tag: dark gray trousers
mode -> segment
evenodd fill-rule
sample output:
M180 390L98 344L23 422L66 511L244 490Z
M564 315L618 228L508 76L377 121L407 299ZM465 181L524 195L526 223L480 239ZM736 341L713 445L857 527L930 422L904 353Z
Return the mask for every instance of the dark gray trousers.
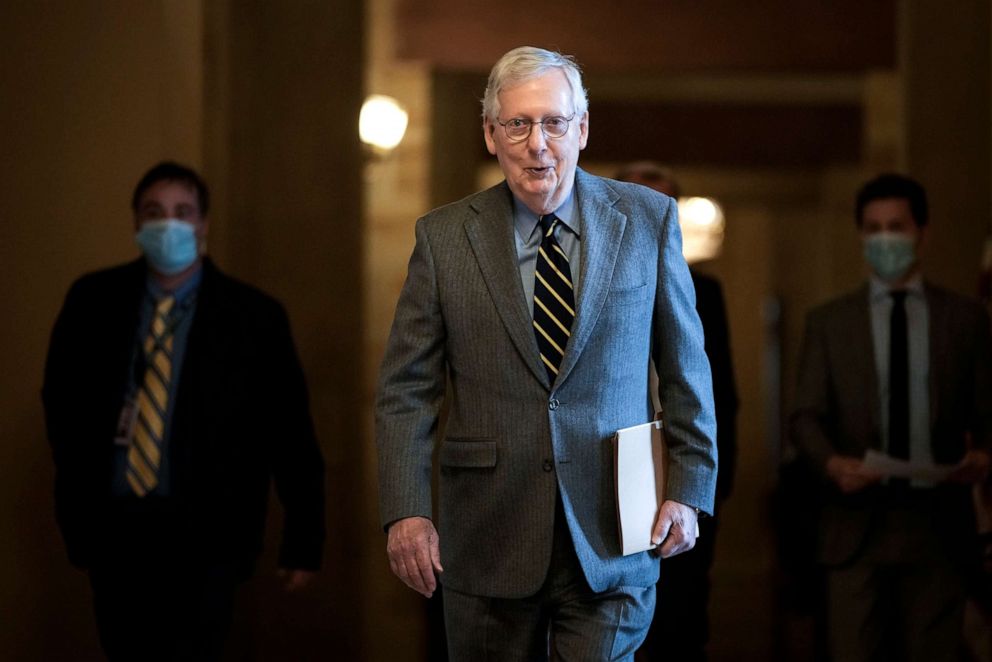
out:
M894 660L912 662L957 662L961 650L965 596L962 568L956 567L947 549L947 541L937 534L932 518L942 515L925 507L891 507L882 513L863 551L855 561L843 567L829 569L827 575L828 607L828 629L832 661L837 662L878 662Z
M566 662L586 662L630 661L645 638L655 607L655 587L618 587L599 593L593 592L584 578L560 505L556 512L555 531L551 563L545 582L535 595L519 599L503 599L469 595L445 587L442 591L450 662L525 661L552 660Z

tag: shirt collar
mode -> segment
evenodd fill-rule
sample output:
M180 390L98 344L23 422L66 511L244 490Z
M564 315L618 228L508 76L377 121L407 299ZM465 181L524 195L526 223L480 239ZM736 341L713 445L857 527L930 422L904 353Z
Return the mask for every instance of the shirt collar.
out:
M191 274L189 278L176 289L172 293L175 297L177 305L182 305L198 288L202 280L203 269L201 267ZM151 274L149 274L146 283L146 288L149 295L156 301L170 294L159 286L157 282Z
M514 195L513 199L514 211L514 223L516 231L520 237L526 244L531 238L539 225L539 216L533 212L518 199ZM553 212L563 226L567 228L581 239L581 225L575 193L575 185L567 197L557 209Z
M890 285L872 273L869 278L869 296L872 301L881 301L889 298L889 293L894 289ZM906 291L909 297L924 297L923 280L922 275L918 272L905 283L900 289Z

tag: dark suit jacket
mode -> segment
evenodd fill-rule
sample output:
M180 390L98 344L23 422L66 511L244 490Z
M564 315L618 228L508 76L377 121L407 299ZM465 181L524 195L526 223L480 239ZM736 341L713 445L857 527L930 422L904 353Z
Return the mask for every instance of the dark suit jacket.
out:
M593 591L619 586L651 586L658 580L658 558L645 552L621 557L616 524L615 484L610 441L617 429L647 422L653 418L648 386L650 359L657 365L669 447L668 496L712 513L716 478L715 430L710 373L688 270L683 257L674 200L644 187L602 179L577 170L574 191L582 219L581 272L576 299L577 313L557 378L552 384L540 359L530 312L533 302L525 300L515 248L511 191L504 183L437 210L418 220L416 245L382 366L376 408L381 518L383 525L408 516L432 517L431 478L432 446L447 385L450 380L450 408L439 451L439 534L445 586L470 594L514 598L532 595L543 584L551 558L556 500L559 496L578 559Z
M832 454L861 457L867 449L882 449L879 403L869 308L868 285L813 310L808 316L800 364L796 403L790 419L792 439L811 468L824 478L824 504L821 515L819 555L823 563L840 564L852 559L862 547L875 516L887 504L883 487L874 487L853 495L841 495L825 477L825 464ZM988 314L978 302L926 283L925 292L929 313L930 434L933 457L937 463L957 463L966 451L966 435L970 433L977 448L992 449L992 354ZM964 485L944 484L933 490L933 507L942 514L939 534L958 552L966 550L968 537L975 533L970 489Z
M226 276L206 259L176 397L170 445L172 491L167 504L182 526L183 537L197 557L236 565L248 572L261 549L271 477L286 512L280 563L283 567L310 569L319 567L324 534L323 461L313 432L304 377L295 352L287 318L279 303L257 290ZM53 330L46 367L43 394L47 427L56 467L56 514L72 563L84 568L106 556L115 512L123 502L110 496L113 440L128 381L128 371L146 279L145 262L141 260L81 277L71 288Z

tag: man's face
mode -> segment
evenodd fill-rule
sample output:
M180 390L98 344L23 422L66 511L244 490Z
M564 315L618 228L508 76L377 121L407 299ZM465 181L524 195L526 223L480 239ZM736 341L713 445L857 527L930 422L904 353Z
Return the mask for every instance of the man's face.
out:
M497 157L502 171L513 194L536 214L550 213L559 207L571 191L580 150L585 148L588 136L588 113L573 118L565 135L559 138L546 138L540 125L533 125L528 139L515 143L509 140L502 126L488 119L484 123L485 140L489 152ZM568 118L574 115L572 91L563 72L556 70L544 75L529 79L500 92L499 97L501 108L499 120L503 122L516 118L534 122L556 116Z
M884 198L871 201L864 208L862 213L861 234L863 239L881 232L903 234L911 237L917 245L922 238L922 229L917 226L913 218L909 202L903 198Z
M923 229L915 224L908 201L901 198L885 198L869 202L862 211L861 234L865 259L875 275L890 285L900 286L915 274L919 267L919 253L924 234Z
M161 180L149 187L140 197L135 219L137 230L146 222L174 219L191 223L196 229L197 238L201 238L206 234L207 223L200 210L198 198L195 188L181 181Z

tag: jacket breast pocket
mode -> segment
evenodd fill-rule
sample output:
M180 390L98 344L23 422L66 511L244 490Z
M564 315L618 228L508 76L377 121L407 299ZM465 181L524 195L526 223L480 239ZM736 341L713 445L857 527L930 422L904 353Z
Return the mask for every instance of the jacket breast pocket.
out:
M628 287L611 289L608 293L606 301L606 306L621 306L637 304L644 302L647 298L649 293L649 289L646 282L632 287Z
M482 469L495 467L497 462L497 441L487 438L475 438L471 439L457 438L448 438L443 440L439 452L439 462L442 467L455 468L469 468Z

